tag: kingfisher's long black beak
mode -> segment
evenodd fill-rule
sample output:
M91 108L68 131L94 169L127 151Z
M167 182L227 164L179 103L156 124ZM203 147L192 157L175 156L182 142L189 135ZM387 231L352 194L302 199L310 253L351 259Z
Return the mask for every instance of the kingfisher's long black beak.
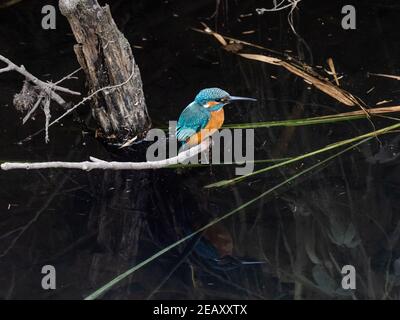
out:
M245 97L233 96L229 96L229 102L236 101L257 101L256 99L252 98Z

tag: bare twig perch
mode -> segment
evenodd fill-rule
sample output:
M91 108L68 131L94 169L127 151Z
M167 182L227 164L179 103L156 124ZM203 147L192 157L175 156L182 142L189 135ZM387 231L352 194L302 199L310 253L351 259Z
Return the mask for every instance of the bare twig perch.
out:
M112 17L108 6L101 7L96 0L59 0L59 7L61 12L68 20L77 42L74 48L79 63L85 72L90 94L97 92L92 98L91 102L92 114L99 124L105 137L124 141L136 136L142 137L150 126L150 119L148 115L142 88L142 83L139 69L135 62L129 42L118 29ZM124 82L129 78L129 80L125 85L114 88L114 86ZM114 89L104 90L98 90L105 87L111 87Z
M176 156L164 160L143 162L109 162L91 157L90 158L91 161L77 162L62 162L58 161L52 162L26 163L5 163L1 164L1 170L13 170L18 169L31 170L55 168L76 169L89 171L94 169L107 170L135 170L158 169L185 162L187 160L208 149L210 145L210 139L206 139L200 144L180 153Z

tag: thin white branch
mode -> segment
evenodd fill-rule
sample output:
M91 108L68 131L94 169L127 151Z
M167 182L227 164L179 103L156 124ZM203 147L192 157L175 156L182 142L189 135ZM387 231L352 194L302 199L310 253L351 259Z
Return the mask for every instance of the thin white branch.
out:
M11 66L7 66L7 67L0 69L0 73L2 73L7 72L12 70L12 67Z
M62 119L87 101L91 99L97 94L103 91L112 90L112 89L116 89L125 85L132 79L134 75L136 70L135 71L134 65L132 71L132 72L128 78L123 82L115 85L112 85L100 88L93 92L88 96L82 99L81 101L70 108L64 113L60 116L51 122L48 126L48 128L59 122ZM29 140L44 131L42 129L22 140L19 142L24 142ZM81 69L74 71L74 73L80 70Z
M50 98L48 97L46 97L43 103L43 109L45 116L45 142L48 143L49 141L49 135L48 128L51 116L50 109Z
M42 94L41 96L39 96L35 104L29 111L25 116L23 119L23 124L24 124L29 120L32 115L36 110L39 106L41 102L44 97Z
M266 12L274 12L284 10L291 7L292 9L296 7L297 5L301 0L287 0L287 2L289 3L285 4L285 2L286 0L282 0L278 5L274 0L274 7L270 9L262 8L256 8L256 12L260 15L264 14Z
M77 79L76 77L72 77L81 70L82 70L82 67L79 67L79 68L75 70L61 79L54 83L57 85L61 83L66 80L71 79Z
M143 162L114 162L116 161L109 162L91 157L91 161L77 162L63 162L59 161L51 162L23 163L12 163L8 162L1 164L1 170L13 170L17 169L30 170L56 168L75 169L88 171L96 169L105 170L135 170L158 169L168 167L168 166L183 163L187 160L208 149L212 140L206 139L200 144L180 153L176 156L164 160Z

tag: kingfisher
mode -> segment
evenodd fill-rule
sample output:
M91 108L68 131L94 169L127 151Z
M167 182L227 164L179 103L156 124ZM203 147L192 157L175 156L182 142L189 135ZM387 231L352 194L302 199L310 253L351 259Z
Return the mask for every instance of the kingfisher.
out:
M224 106L234 101L238 101L242 100L247 101L258 101L255 99L246 97L232 96L227 92L219 88L205 88L198 93L195 98L182 112L179 117L176 130L176 134L177 140L181 142L185 146L191 147L199 143L216 132L217 130L221 128L224 122Z

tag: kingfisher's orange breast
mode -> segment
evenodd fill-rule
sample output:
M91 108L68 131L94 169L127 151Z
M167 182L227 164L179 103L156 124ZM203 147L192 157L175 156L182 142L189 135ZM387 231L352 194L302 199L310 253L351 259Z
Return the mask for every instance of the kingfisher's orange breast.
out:
M221 109L216 111L213 111L209 114L211 114L210 119L208 123L205 128L206 129L217 129L221 128L224 121L224 111L221 107Z
M191 145L195 145L198 144L206 138L210 136L214 133L220 128L221 128L224 122L224 111L222 108L219 110L210 112L210 117L209 121L205 127L204 129L190 137L187 141L187 144Z

